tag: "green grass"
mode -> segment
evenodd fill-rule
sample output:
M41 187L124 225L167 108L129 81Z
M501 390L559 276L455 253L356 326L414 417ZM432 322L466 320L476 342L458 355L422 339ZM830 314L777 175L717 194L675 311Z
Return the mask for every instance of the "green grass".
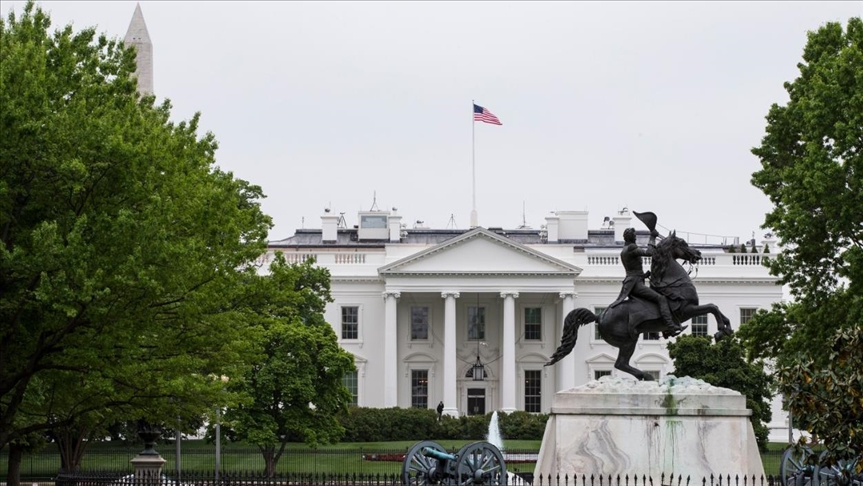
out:
M352 474L398 474L401 470L401 462L363 460L363 454L406 452L416 441L344 443L321 446L314 450L304 444L292 443L288 445L277 466L277 472L283 473ZM139 445L125 445L114 442L92 443L81 465L84 470L131 470L130 460L143 448ZM264 470L264 460L256 447L239 443L223 443L221 461L223 470L235 472L259 472ZM200 440L188 440L181 443L181 465L183 471L212 471L215 463L215 446ZM50 445L39 453L24 456L21 467L22 478L49 478L55 476L60 466L59 457L54 447ZM761 455L766 475L777 474L782 451L786 448L787 444L771 444L767 453ZM541 442L537 440L529 441L511 440L503 443L508 452L539 452ZM175 470L175 445L171 443L158 444L156 449L167 462L163 468L167 472ZM436 440L446 451L456 451L473 440ZM508 469L517 472L533 471L534 463L507 463ZM7 457L4 450L0 455L0 477L6 477ZM723 447L718 444L717 451Z

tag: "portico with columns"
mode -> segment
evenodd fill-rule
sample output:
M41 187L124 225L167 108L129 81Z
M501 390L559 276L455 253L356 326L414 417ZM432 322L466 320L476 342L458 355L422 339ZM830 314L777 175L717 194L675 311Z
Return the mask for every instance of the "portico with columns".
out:
M444 414L455 416L497 410L509 412L525 408L524 386L526 371L541 372L539 393L549 398L561 386L574 386L574 364L543 368L559 341L563 317L573 306L575 279L582 269L527 248L486 229L477 228L442 244L395 261L378 269L386 285L383 294L385 304L383 341L384 359L384 407L411 406L412 369L428 370L429 403L444 402ZM430 337L421 340L411 335L412 317L418 305L429 314ZM538 332L535 328L525 335L525 314L540 319ZM481 379L474 379L473 370L478 358L483 367Z

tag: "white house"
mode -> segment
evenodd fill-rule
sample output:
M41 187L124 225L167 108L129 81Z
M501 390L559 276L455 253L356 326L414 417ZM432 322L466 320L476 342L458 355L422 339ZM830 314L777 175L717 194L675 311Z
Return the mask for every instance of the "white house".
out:
M560 342L564 315L574 308L584 307L596 312L616 299L625 273L619 261L623 230L633 225L638 231L639 244L646 244L647 230L625 210L617 213L603 229L589 230L586 211L559 211L549 216L541 229L474 228L470 230L407 228L399 214L387 211L359 212L357 225L349 229L340 215L324 213L321 229L299 229L292 237L270 242L266 262L278 251L291 263L311 258L331 272L333 302L326 308L326 318L333 326L342 347L354 355L358 371L345 379L358 405L369 407L411 407L434 408L442 401L446 415L481 414L494 410L549 412L552 394L614 372L617 349L603 342L592 327L582 329L573 353L555 366L543 367ZM693 276L702 303L715 303L730 320L735 329L756 311L782 299L782 289L762 264L763 253L726 253L726 245L688 242L702 251L703 259ZM658 378L674 370L663 339L660 335L644 335L630 363ZM689 333L712 335L717 329L712 315L689 323ZM781 441L784 415L775 417Z

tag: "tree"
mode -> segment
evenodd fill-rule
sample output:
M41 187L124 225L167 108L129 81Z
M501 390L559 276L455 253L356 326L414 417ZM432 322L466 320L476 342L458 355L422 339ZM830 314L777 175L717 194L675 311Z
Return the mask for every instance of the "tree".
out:
M790 381L807 375L816 386L830 387L831 393L852 396L855 390L844 385L853 381L834 356L834 340L838 332L863 327L863 159L863 21L858 17L849 19L845 30L840 23L831 22L808 34L797 79L784 85L790 97L786 105L773 104L767 115L766 135L752 151L760 160L761 169L753 174L751 182L770 198L773 208L766 216L763 228L770 228L779 237L779 252L767 260L771 272L790 288L795 302L775 305L770 312L759 312L739 333L753 356L775 359L782 390L801 385ZM825 444L833 460L847 453L835 447L850 443L859 454L863 437L839 417L824 415L826 430L833 428L830 438L837 442ZM805 401L798 401L792 397L789 406L796 417L811 410ZM835 379L825 381L813 378L816 370L836 374Z
M687 376L703 380L711 385L735 390L746 396L746 407L753 411L750 418L760 450L766 451L769 431L767 427L772 415L770 407L772 379L766 374L762 361L747 362L745 350L735 336L711 345L711 337L682 335L674 342L667 343L669 354L675 365L674 375L680 377Z
M246 299L250 314L256 315L256 323L262 330L256 345L262 357L242 376L229 382L229 389L249 398L228 409L224 417L234 437L258 446L265 460L265 473L271 477L288 441L303 441L312 446L338 441L345 433L337 418L338 413L346 411L352 397L343 384L344 375L355 368L352 355L340 348L335 331L323 318L324 305L331 301L328 270L314 266L311 260L299 265L288 265L280 252L270 267L270 275L255 278Z
M215 167L216 140L212 134L198 135L199 113L187 122L171 123L170 102L154 107L154 97L139 97L133 75L135 52L88 29L75 33L70 25L49 35L50 17L30 1L18 19L13 11L0 26L0 203L0 369L0 447L52 429L100 422L99 414L112 421L145 417L156 422L194 414L231 398L210 375L238 375L247 356L244 342L252 336L241 313L226 305L256 270L253 264L265 248L270 219L260 211L261 190Z

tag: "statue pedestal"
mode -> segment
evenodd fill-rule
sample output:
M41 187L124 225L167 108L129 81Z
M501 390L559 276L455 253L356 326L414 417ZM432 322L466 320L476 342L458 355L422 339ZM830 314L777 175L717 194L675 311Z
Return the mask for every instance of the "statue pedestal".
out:
M764 472L744 396L733 390L714 387L700 380L669 376L658 382L638 382L633 378L608 376L579 387L555 393L534 475L551 476L577 475L648 476L658 480L661 474L689 476L694 480L715 475L763 476Z

